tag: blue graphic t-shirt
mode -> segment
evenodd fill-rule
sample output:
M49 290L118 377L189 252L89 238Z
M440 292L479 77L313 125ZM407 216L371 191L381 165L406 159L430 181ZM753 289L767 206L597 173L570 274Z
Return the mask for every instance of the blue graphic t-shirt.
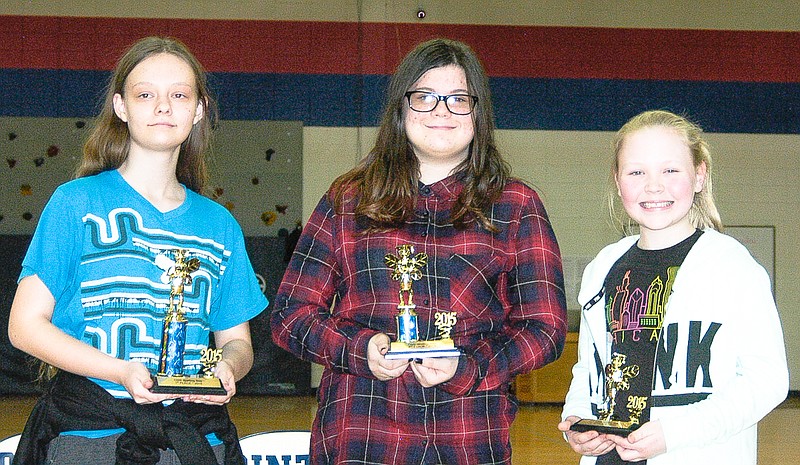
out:
M197 266L184 288L182 305L187 320L184 373L191 376L201 369L200 352L209 345L209 332L228 329L251 319L265 309L268 303L260 287L245 250L241 229L229 212L218 204L187 189L185 202L173 211L161 212L137 192L114 170L68 182L56 190L44 210L24 261L21 276L38 275L56 299L52 322L63 331L109 355L120 359L140 361L154 374L158 367L163 323L170 301L170 270L174 267L177 250L184 250L186 260L196 260ZM130 397L122 386L103 380L95 381L116 397Z
M619 385L614 401L614 420L629 421L631 412L641 411L639 417L640 425L648 421L656 350L668 301L674 281L681 264L701 234L702 230L697 230L692 235L674 246L658 250L646 250L634 245L614 264L605 279L606 308L606 319L612 340L612 351L623 364L616 369ZM598 458L597 465L631 463L620 459L616 451L612 451Z

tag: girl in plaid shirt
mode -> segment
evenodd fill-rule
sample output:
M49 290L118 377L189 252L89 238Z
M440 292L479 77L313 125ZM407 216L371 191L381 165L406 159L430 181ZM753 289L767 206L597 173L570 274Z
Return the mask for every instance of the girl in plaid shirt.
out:
M386 108L375 146L359 165L336 180L316 208L303 231L277 295L272 327L274 341L299 357L325 367L318 392L318 412L312 429L311 464L511 464L509 430L518 406L508 387L515 376L552 362L561 354L567 327L560 252L546 212L535 190L510 175L510 169L495 147L493 114L487 77L475 53L463 43L438 38L420 45L405 57L391 80ZM455 312L456 320L449 334L461 355L396 360L383 357L397 336L398 284L384 258L403 244L428 257L412 284L419 340L438 338L435 313Z

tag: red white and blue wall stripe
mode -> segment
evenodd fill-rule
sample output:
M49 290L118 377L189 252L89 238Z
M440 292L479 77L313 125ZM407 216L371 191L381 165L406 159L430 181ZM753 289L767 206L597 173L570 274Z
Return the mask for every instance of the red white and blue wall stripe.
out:
M498 128L519 129L614 131L631 116L645 109L662 108L689 115L709 132L783 134L800 134L800 34L796 32L529 26L457 25L392 23L109 18L34 16L0 16L0 116L37 117L89 117L96 114L108 73L123 50L136 39L147 35L168 35L184 40L208 69L224 120L302 120L306 126L352 127L378 124L385 86L398 61L417 43L432 37L447 37L466 41L478 52L490 76Z

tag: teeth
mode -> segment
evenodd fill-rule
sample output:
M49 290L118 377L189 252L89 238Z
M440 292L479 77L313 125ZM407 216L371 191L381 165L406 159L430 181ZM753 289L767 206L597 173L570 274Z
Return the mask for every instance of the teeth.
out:
M673 203L670 201L664 201L662 202L643 202L641 203L642 207L647 208L664 208L669 206Z

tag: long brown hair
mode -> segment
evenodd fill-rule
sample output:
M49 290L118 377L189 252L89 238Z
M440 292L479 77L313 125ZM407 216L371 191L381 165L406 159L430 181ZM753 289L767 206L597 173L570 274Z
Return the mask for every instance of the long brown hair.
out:
M217 110L216 103L209 90L206 72L199 62L183 43L173 38L163 37L146 37L135 42L118 61L105 93L105 98L102 110L84 147L81 163L75 173L75 177L82 177L117 168L128 158L130 143L130 136L127 125L114 113L113 100L115 94L124 95L126 78L138 64L151 56L163 53L169 53L185 61L193 71L199 103L204 106L203 117L192 129L188 137L181 145L176 173L179 182L196 192L203 194L208 182L206 152L211 142L211 133L217 119Z
M488 216L489 209L500 195L510 175L510 168L500 155L494 140L495 125L488 78L477 56L469 46L461 42L445 39L435 39L420 44L403 59L390 81L382 120L375 144L367 156L353 169L336 179L332 185L333 199L336 210L340 212L347 193L355 193L358 199L355 215L367 218L371 225L368 229L382 229L396 227L413 215L419 180L419 163L408 140L404 124L405 94L420 77L431 69L452 65L460 67L465 73L469 93L477 97L477 104L472 114L474 133L467 158L454 170L464 176L465 187L458 197L450 219L457 228L465 228L469 222L477 220L484 229L496 231Z

